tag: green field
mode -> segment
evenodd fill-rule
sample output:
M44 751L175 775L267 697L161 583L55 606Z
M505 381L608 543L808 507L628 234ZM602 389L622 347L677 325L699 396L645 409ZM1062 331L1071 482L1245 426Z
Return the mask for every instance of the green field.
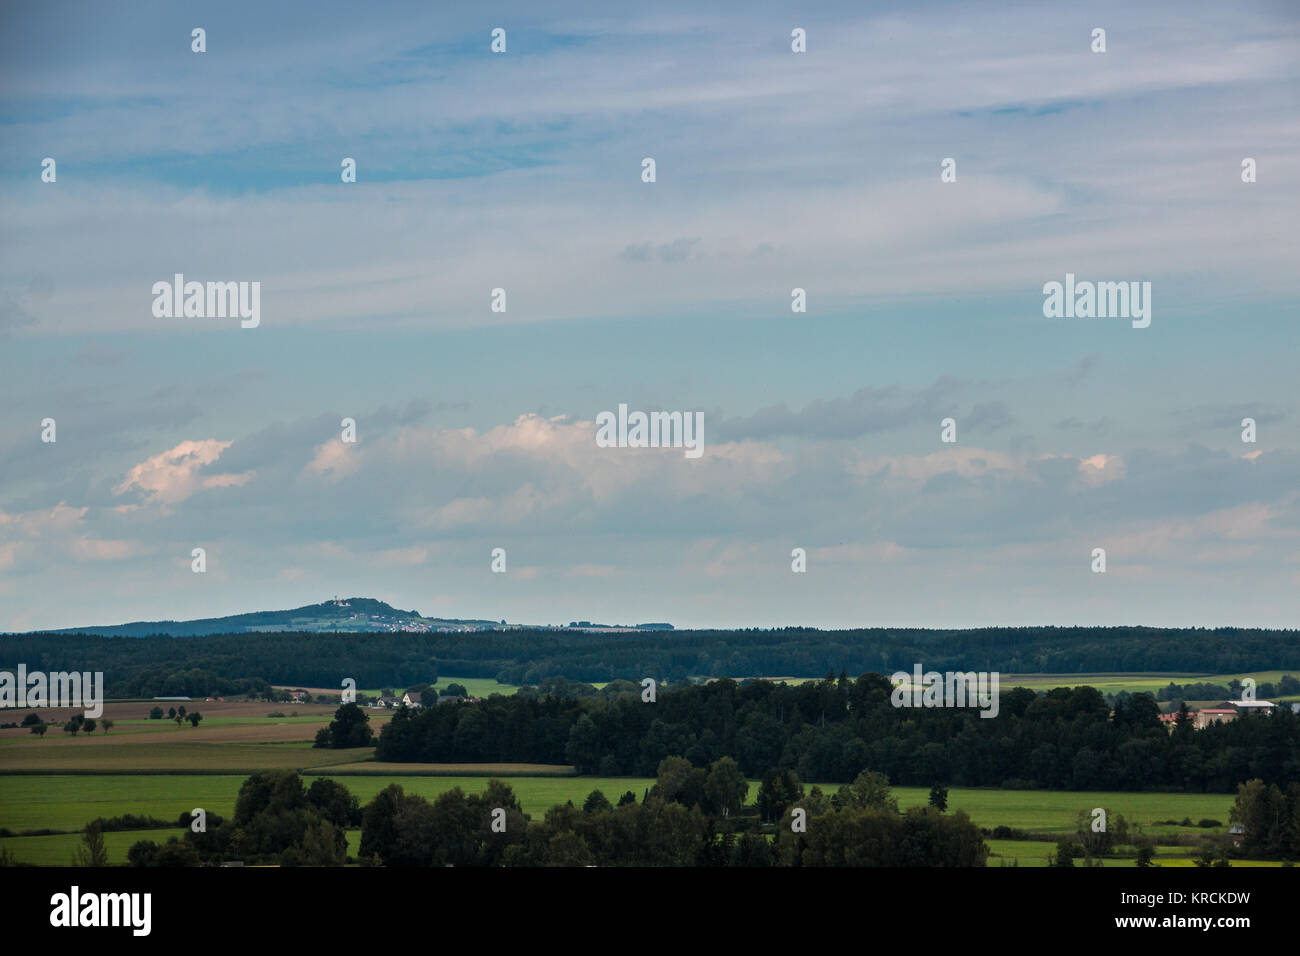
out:
M73 857L82 840L77 833L17 838L0 839L0 844L12 851L18 863L44 866L71 866ZM127 853L130 847L140 840L151 840L160 845L166 842L172 836L182 837L186 830L179 828L133 831L106 832L103 836L110 865L127 864Z
M464 685L471 697L487 697L493 694L512 695L520 688L516 685L498 683L494 678L467 678L448 675L439 675L436 685L437 688L444 689L450 684L454 683Z
M1048 856L1056 851L1055 842L1031 841L1014 841L987 839L990 852L987 866L995 867L1015 865L1021 867L1048 867ZM1183 846L1156 846L1154 864L1161 867L1192 867L1196 865L1194 856L1190 854L1190 848ZM1103 867L1136 867L1136 859L1132 857L1110 857L1102 860ZM1265 861L1247 860L1231 860L1231 867L1276 867L1280 864ZM1074 865L1082 867L1082 861L1076 860Z
M448 685L455 683L464 686L471 697L488 697L493 694L512 695L519 689L518 685L499 683L494 678L461 677L440 674L435 684L436 689L444 690ZM378 696L384 688L358 689L358 693L370 696ZM406 688L390 687L400 699Z
M231 814L243 774L177 774L91 775L0 775L0 825L16 832L44 828L74 831L95 817L133 813L171 820L197 807L224 816ZM1055 833L1074 830L1077 813L1102 806L1112 815L1122 813L1132 825L1150 826L1156 820L1210 817L1226 823L1233 800L1231 795L1011 791L952 788L949 794L949 810L965 810L978 825L991 829L1001 824L1030 832ZM550 806L570 800L579 805L594 788L613 800L630 789L640 800L653 781L647 778L500 775L512 786L525 812L539 818ZM483 791L489 776L419 776L384 774L335 778L365 803L390 783L399 783L408 791L432 798L457 786L467 792ZM45 854L46 844L63 845L55 837L10 837L0 842L33 863ZM926 804L929 792L927 788L902 787L893 790L903 808ZM1151 833L1207 834L1216 831L1157 826ZM1037 843L1012 843L1028 859L1037 854ZM757 794L757 781L751 781L750 803ZM830 794L838 785L826 784L821 787ZM1188 848L1173 848L1185 856Z
M131 813L172 820L198 806L226 817L233 812L236 797L244 775L140 775L28 775L0 776L0 826L18 832L34 829L78 829L91 819ZM539 816L552 805L572 799L579 804L594 789L600 789L613 800L629 789L640 799L653 780L643 778L553 777L503 777L513 788L525 812ZM466 792L482 792L490 778L486 776L386 776L339 776L338 781L359 797L363 805L390 783L399 783L409 792L432 798L459 785ZM756 792L757 784L751 786L751 801ZM314 776L304 780L309 785Z
M1235 796L1227 794L1178 794L1113 792L1027 791L952 788L949 792L948 810L965 810L977 825L991 829L1001 824L1030 832L1062 832L1074 829L1077 811L1103 807L1111 817L1121 813L1130 824L1149 825L1154 821L1190 817L1194 823L1203 818L1217 819L1226 825ZM926 788L898 787L893 789L902 807L926 804L929 792ZM1189 828L1167 828L1167 832L1192 833ZM1155 828L1154 833L1166 832L1166 828ZM1213 830L1195 831L1208 834Z
M1149 673L1139 674L1106 673L1096 674L1001 674L999 679L1002 690L1020 685L1038 691L1045 691L1057 687L1092 686L1104 694L1133 693L1148 692L1154 694L1171 683L1182 685L1196 683L1211 683L1225 686L1233 679L1253 678L1259 683L1269 682L1277 683L1283 675L1293 671L1275 670L1229 674L1196 674L1178 673L1156 674Z

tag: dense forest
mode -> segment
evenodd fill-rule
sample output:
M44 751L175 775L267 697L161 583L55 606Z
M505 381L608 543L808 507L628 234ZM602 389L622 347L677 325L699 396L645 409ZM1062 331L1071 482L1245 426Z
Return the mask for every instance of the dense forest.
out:
M662 692L649 704L634 692L573 697L529 694L493 697L476 704L446 704L420 711L399 711L382 731L375 756L380 761L569 763L588 775L652 775L663 758L679 754L699 768L730 755L751 778L774 767L789 768L804 780L849 781L865 768L883 773L896 784L1084 790L1162 790L1231 793L1241 781L1254 778L1282 786L1300 777L1300 717L1285 708L1194 731L1186 720L1171 733L1158 721L1158 707L1152 694L1119 695L1112 710L1094 687L1058 688L1040 696L1025 688L1003 689L999 716L989 719L967 708L897 708L891 703L888 679L868 673L853 681L844 676L796 685L723 680Z
M1300 668L1300 630L1112 628L994 628L970 630L868 629L825 631L812 629L646 632L613 635L543 630L512 630L446 634L392 633L376 634L248 633L187 637L104 637L80 635L23 634L0 637L0 667L12 670L21 661L32 671L103 671L110 696L201 696L242 692L239 680L337 688L345 677L356 679L358 687L409 686L433 681L439 673L535 685L551 677L600 682L617 679L679 681L687 677L820 676L826 673L909 670L919 661L926 669L997 671L1007 673L1182 672L1227 673Z

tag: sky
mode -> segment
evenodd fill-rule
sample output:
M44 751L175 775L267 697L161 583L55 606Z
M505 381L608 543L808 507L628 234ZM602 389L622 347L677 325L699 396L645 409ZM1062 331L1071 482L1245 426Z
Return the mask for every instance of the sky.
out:
M429 615L533 623L669 621L678 627L1100 625L1300 627L1300 238L1300 8L1290 2L1174 3L662 3L614 12L609 4L57 3L0 7L0 631L205 617L367 595ZM191 281L260 282L260 320L155 315L153 286L179 272ZM704 450L598 446L597 417L619 408L701 413ZM1044 285L1077 281L1150 283L1150 321L1045 316Z

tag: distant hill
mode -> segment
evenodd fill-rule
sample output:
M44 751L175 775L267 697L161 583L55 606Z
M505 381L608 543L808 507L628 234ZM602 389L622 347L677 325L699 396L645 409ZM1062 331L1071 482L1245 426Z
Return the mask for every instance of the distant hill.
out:
M504 621L426 618L414 610L399 610L377 599L355 597L342 600L332 600L288 610L254 612L222 617L183 621L170 620L133 622L118 625L77 627L54 630L46 633L144 637L149 635L198 636L223 633L301 631L324 632L449 632L481 630L502 626Z

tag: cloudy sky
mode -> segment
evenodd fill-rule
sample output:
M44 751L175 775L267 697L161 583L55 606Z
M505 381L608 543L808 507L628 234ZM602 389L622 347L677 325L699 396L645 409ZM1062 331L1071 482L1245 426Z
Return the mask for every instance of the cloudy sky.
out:
M1018 3L654 4L611 15L609 4L5 4L0 23L0 631L219 615L364 594L428 614L533 623L670 621L678 626L1100 624L1300 626L1300 216L1300 8L1288 0L1158 3ZM189 279L261 282L261 321L154 317L152 285L179 272ZM703 412L705 451L596 447L595 417L619 407ZM1070 273L1082 280L1151 282L1152 320L1044 318L1043 286ZM192 548L206 548L208 573L190 572ZM791 573L791 549L807 549L807 573ZM339 440L343 417L357 420L356 444ZM507 573L490 572L494 547L507 549ZM793 288L806 289L807 313L791 312ZM957 443L940 442L945 417L957 421ZM791 52L792 29L806 30L807 53ZM490 311L492 289L506 289L506 312ZM357 182L340 181L345 157L356 159ZM1242 442L1244 417L1257 421L1257 443ZM191 52L193 28L206 30L206 53ZM642 158L655 158L656 182L642 182ZM506 53L489 50L496 27L506 30ZM1242 182L1244 158L1256 160L1257 183ZM957 181L941 182L941 160L952 157ZM1091 571L1096 547L1106 549L1106 574ZM41 441L43 419L55 419L57 441Z

